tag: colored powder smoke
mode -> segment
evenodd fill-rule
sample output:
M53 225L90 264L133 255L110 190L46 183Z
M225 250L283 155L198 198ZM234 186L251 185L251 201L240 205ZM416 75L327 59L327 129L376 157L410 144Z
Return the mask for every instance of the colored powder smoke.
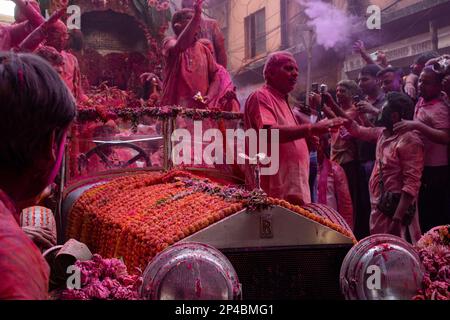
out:
M311 0L307 1L303 0L297 0L299 4L305 7L305 13L309 18L308 25L314 29L317 37L316 40L318 45L322 45L325 49L338 49L342 47L350 45L352 42L353 34L363 26L362 19L350 14L348 14L343 10L334 6L333 4L327 3L320 1L315 1Z

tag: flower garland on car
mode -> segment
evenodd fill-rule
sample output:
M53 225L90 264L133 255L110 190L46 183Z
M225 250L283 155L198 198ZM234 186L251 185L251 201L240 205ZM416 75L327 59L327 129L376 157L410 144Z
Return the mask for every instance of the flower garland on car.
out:
M450 300L450 225L446 225L433 228L422 237L417 243L415 247L418 252L423 265L425 269L425 272L422 284L422 290L419 291L418 295L413 298L415 300Z
M67 237L76 239L84 243L93 251L105 257L122 257L126 265L132 270L137 267L144 268L155 255L169 246L231 215L247 208L251 211L266 208L272 205L279 205L317 222L325 225L354 239L347 230L325 218L313 214L297 206L291 205L287 201L269 198L263 192L257 191L250 192L237 188L221 186L183 171L174 170L167 173L147 173L117 178L105 184L93 188L84 193L73 206L68 219Z
M111 88L104 84L96 88L88 95L90 100L78 105L78 121L92 121L101 120L106 122L111 119L123 118L130 119L137 119L144 116L149 116L163 120L179 116L197 120L213 119L214 120L232 120L243 119L243 113L226 112L216 109L207 110L205 109L189 109L178 106L171 106L153 107L149 106L147 102L136 98L132 93L115 88Z

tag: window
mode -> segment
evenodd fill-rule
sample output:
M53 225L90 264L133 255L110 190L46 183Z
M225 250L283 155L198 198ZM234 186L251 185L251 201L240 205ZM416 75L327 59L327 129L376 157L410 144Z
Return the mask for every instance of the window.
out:
M262 53L266 53L266 37L265 14L265 9L261 9L245 18L245 24L246 46L246 58L252 58Z

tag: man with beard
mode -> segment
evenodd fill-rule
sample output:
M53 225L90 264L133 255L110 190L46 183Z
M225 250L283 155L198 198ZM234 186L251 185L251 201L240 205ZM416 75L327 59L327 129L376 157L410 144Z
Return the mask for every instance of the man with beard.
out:
M288 95L295 87L299 73L297 63L292 54L287 52L275 52L268 57L264 70L264 75L266 83L262 88L250 95L246 102L244 116L245 128L254 130L269 129L269 136L277 130L279 135L279 146L272 146L269 137L268 150L274 150L279 152L279 171L273 175L261 175L261 188L270 196L286 200L294 204L303 204L312 202L308 183L309 167L309 153L305 138L314 135L319 135L343 124L343 119L332 119L313 124L299 124L296 119L288 102ZM249 188L256 187L254 173L251 167L246 165L246 183ZM250 158L256 156L249 154Z
M377 142L375 167L369 182L370 197L371 203L370 230L371 234L389 233L407 239L406 233L409 232L409 236L414 244L421 236L417 212L415 204L418 196L424 160L424 146L418 134L413 131L394 132L394 126L404 120L412 119L413 113L413 103L409 97L401 93L392 92L387 95L386 102L383 108L380 123L383 127L373 128L362 127L353 121L347 121L346 126L351 135L363 140Z

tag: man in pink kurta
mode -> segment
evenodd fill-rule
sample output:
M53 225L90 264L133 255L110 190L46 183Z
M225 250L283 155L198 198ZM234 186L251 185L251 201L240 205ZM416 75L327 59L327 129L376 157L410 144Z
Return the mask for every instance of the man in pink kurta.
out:
M305 138L312 134L320 134L337 125L343 123L336 119L328 120L315 124L307 124L299 125L288 102L288 95L295 87L298 75L298 66L292 54L285 52L275 52L268 57L264 71L266 85L249 96L246 103L244 117L245 129L269 129L270 133L278 129L280 140L279 145L275 146L270 145L271 138L268 139L268 150L274 150L279 153L279 171L273 175L261 175L261 187L269 196L287 200L295 204L311 203L310 189L308 184L309 174L309 152ZM255 187L253 169L250 165L246 167L246 183L250 189Z
M389 233L406 238L407 229L413 244L421 237L421 233L417 209L411 224L407 226L401 222L407 208L417 200L421 183L422 172L424 165L424 146L418 134L413 131L398 133L393 133L393 125L401 120L412 116L413 103L407 96L401 93L392 92L387 95L387 101L384 106L381 121L385 127L369 128L360 126L353 122L348 129L353 136L363 140L377 142L375 165L369 183L371 205L370 228L371 234ZM398 205L395 215L391 218L381 212L377 206L382 194L380 182L383 181L383 188L384 192L400 193L405 199L405 205L401 208L402 199Z
M202 97L208 98L210 85L215 78L217 67L214 57L208 48L197 39L197 33L199 29L201 20L201 0L194 11L189 9L184 9L176 12L172 20L172 24L176 37L171 37L165 40L163 46L163 53L165 60L165 69L162 99L162 105L179 105L189 108L204 108L207 106L194 98L199 92Z

